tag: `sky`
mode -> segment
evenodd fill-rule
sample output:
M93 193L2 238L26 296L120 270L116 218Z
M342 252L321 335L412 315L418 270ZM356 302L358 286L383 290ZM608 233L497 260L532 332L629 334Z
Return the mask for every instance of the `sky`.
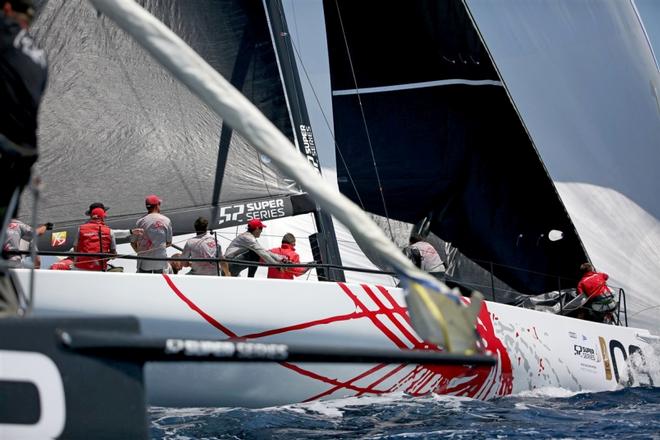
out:
M659 62L657 57L660 57L660 0L634 0L642 20L655 54L656 60L656 64Z

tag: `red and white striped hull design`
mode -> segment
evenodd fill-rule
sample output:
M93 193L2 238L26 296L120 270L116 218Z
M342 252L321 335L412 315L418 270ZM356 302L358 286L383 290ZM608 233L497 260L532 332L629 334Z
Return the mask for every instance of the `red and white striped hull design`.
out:
M256 407L333 398L403 392L413 395L437 393L486 399L541 387L559 387L571 390L613 390L622 383L639 384L658 383L660 373L652 345L656 339L645 330L604 325L493 303L485 303L479 318L478 329L488 350L497 356L498 364L490 369L446 366L381 364L291 364L154 363L146 366L147 391L151 404L163 406L243 406ZM317 346L416 349L428 348L411 327L401 289L373 285L217 277L107 273L36 271L35 315L134 315L140 319L143 334L162 337L233 338ZM28 287L29 272L20 269L17 273L21 286Z

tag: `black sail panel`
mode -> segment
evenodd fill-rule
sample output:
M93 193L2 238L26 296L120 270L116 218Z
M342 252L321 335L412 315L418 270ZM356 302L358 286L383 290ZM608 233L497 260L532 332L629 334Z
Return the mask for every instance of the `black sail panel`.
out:
M330 57L335 133L338 149L345 162L338 161L338 178L341 191L373 213L412 223L431 215L431 230L444 241L450 242L463 254L487 269L493 265L497 277L520 292L537 293L557 289L560 275L570 280L576 276L576 268L587 258L572 224L464 9L460 1L411 3L398 1L374 2L326 1L325 6ZM564 240L549 242L546 236L552 228L564 232ZM359 25L367 15L371 26Z
M155 193L163 197L163 211L209 206L213 204L293 194L292 185L275 170L268 158L260 156L240 135L223 126L223 121L174 79L133 41L108 19L99 15L85 0L46 0L37 3L37 15L33 30L39 43L47 52L50 63L50 80L41 110L39 136L41 156L37 168L45 184L40 210L42 220L59 223L84 218L84 212L91 202L100 201L111 207L109 215L113 217L144 212L144 195ZM217 70L237 87L292 140L292 130L262 3L233 0L144 0L139 3L167 25ZM224 164L221 189L214 194L221 132L226 134L221 146Z

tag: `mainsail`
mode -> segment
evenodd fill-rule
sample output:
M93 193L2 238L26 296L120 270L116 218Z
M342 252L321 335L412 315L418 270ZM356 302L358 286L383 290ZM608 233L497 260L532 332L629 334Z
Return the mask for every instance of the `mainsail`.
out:
M519 292L538 293L574 286L579 264L587 258L573 224L508 95L506 90L461 1L399 1L359 2L327 0L324 4L329 50L337 157L351 158L338 162L338 180L341 191L368 211L389 218L412 223L427 219L432 232ZM563 231L564 239L557 241L547 240L550 230ZM487 277L483 284L491 286Z
M41 109L39 137L41 156L36 170L46 185L39 210L42 221L50 221L59 226L79 222L91 202L101 201L107 205L115 227L129 227L135 224L135 215L143 212L144 195L155 193L164 197L163 209L173 218L178 233L191 232L193 219L199 215L216 217L217 225L228 226L248 220L243 217L249 205L264 219L314 210L314 204L300 197L297 185L277 172L268 158L254 151L241 135L233 131L215 114L175 80L118 27L83 0L47 0L38 5L39 14L34 24L35 36L48 54L51 67L50 83ZM142 4L177 33L258 107L292 141L292 127L263 5L259 2L144 0ZM225 209L212 209L220 203Z

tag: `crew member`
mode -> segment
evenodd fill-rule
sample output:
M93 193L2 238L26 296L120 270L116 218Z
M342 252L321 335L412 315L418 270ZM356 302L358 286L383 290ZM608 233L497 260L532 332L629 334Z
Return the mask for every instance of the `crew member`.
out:
M37 157L37 118L38 108L46 85L47 75L47 62L44 52L38 48L28 31L34 12L32 0L0 0L0 174L3 178L3 182L0 186L0 218L4 218L10 200L16 188L21 190L29 180L31 167ZM8 215L16 215L15 211Z
M266 225L259 219L251 219L247 225L247 231L240 234L232 240L225 253L225 258L230 259L249 261L257 262L261 260L274 264L287 261L285 257L271 252L264 249L257 241ZM239 263L229 263L229 269L232 276L237 276L248 267L248 277L253 277L257 270L256 266L243 265Z
M160 213L160 209L162 201L157 195L150 195L144 200L148 214L138 220L136 226L144 231L141 237L132 236L131 241L131 245L138 255L142 257L167 258L166 248L172 245L172 228L170 219ZM139 260L137 267L138 273L168 273L170 267L167 260L158 261L156 260Z
M194 227L197 235L186 242L183 252L180 258L184 260L188 258L222 258L222 251L215 238L207 233L208 229L208 220L203 217L199 217L194 223ZM231 276L227 262L216 263L214 262L198 262L194 261L189 263L191 269L189 275L218 275L220 267L224 276Z
M105 211L101 208L97 207L90 212L90 220L86 223L80 226L74 244L74 252L96 254L102 253L116 254L116 243L114 235L111 229L105 224L104 219L106 215ZM79 256L75 258L74 267L79 270L98 271L107 271L107 258L101 258L97 256Z
M443 278L445 273L445 267L443 262L438 253L432 245L424 240L419 234L412 233L409 239L409 245L404 249L404 253L411 259L416 266L436 277Z
M300 263L300 259L299 255L295 250L296 239L294 235L290 233L286 233L283 237L281 247L270 249L270 252L283 256L291 263L295 264ZM310 268L308 267L296 267L284 268L268 267L268 278L281 279L294 279L294 277L300 276L307 272Z
M181 259L182 253L176 253L171 256L172 260L169 261L169 265L170 267L168 272L174 274L178 274L183 268L187 266L185 262Z
M130 229L112 229L116 240L126 239L132 236L140 237L143 233L143 229L139 228L134 228ZM105 206L102 202L95 202L89 205L89 209L84 214L89 216L92 210L96 208L101 208L107 213L110 208Z
M611 291L607 285L607 281L609 277L608 273L597 272L591 263L583 263L580 267L582 276L577 286L577 294L584 294L587 298L586 306L595 312L594 317L596 321L609 321L613 318L609 312L613 311L616 307L617 303ZM577 316L582 318L582 315Z
M33 228L17 219L12 219L8 225L8 226L3 247L3 252L15 251L19 251L21 240L30 242L30 246L35 246ZM5 254L5 258L8 260L10 267L22 267L26 259L21 255L11 255ZM41 225L35 230L38 236L43 235L47 229L47 225ZM35 261L35 268L39 268L39 257L37 254L37 261Z

